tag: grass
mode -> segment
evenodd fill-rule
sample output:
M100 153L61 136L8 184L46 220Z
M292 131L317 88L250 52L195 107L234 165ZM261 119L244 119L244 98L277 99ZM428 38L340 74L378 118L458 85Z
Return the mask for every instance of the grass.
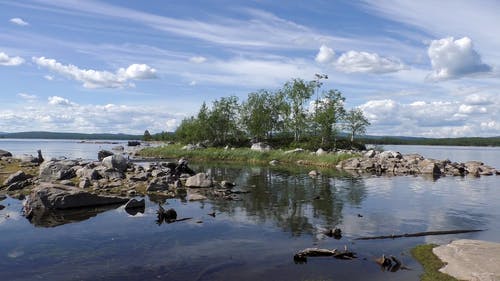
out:
M221 148L210 148L195 150L183 150L181 145L169 145L151 148L146 148L140 151L139 155L144 157L163 158L168 158L175 159L183 157L193 160L202 161L240 162L259 164L266 164L272 160L277 160L281 163L290 164L295 164L298 160L304 165L310 165L324 167L335 167L341 161L358 155L336 154L316 155L309 152L290 153L286 153L282 150L273 150L264 152L254 151L249 148L238 148L225 150Z
M453 277L443 273L438 270L446 265L432 252L432 249L438 245L432 244L426 244L417 246L411 250L411 254L416 260L420 262L424 269L424 273L420 277L422 281L460 281Z

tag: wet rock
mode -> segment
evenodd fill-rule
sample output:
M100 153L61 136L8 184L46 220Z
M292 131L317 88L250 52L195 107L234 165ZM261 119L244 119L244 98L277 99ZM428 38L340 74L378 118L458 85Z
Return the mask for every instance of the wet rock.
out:
M278 165L279 163L279 161L277 160L271 160L269 163L269 164L275 166L273 165Z
M376 152L375 150L371 150L367 151L364 155L364 157L371 158L375 157L377 153Z
M188 178L187 179L185 185L186 187L203 188L207 188L212 186L213 182L211 178L205 173L199 173L195 175Z
M325 155L329 153L321 148L320 148L314 153L319 156L321 155Z
M8 197L6 195L2 194L0 194L0 201L2 201L6 199Z
M237 185L235 183L224 180L220 182L220 186L224 188L231 188Z
M128 146L140 146L141 144L141 142L139 141L128 141Z
M191 201L199 201L206 200L207 198L207 197L201 194L195 193L191 193L193 194L188 194L188 200Z
M148 185L147 184L146 191L150 192L157 191L164 191L169 189L169 186L167 181L163 178L156 178L152 180L151 181Z
M105 157L102 161L102 165L108 168L117 170L120 172L124 172L126 171L128 166L128 162L126 158L125 158L121 155L112 155Z
M437 163L431 160L426 159L422 161L419 164L420 173L425 174L433 175L435 176L439 176L441 173L441 171Z
M87 178L83 178L79 183L78 187L83 189L88 188L91 186L91 183L89 179Z
M134 198L132 198L126 203L125 207L126 211L128 209L145 208L145 201L144 199L138 200Z
M0 205L0 211L6 208L5 207L4 205Z
M321 174L316 170L311 170L308 174L309 176L314 178L315 177L319 176Z

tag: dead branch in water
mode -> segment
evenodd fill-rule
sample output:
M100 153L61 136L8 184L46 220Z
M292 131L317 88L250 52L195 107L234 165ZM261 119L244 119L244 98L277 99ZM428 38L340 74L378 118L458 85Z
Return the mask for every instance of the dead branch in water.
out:
M397 235L376 236L370 237L364 237L356 238L353 240L365 240L386 239L390 239L406 237L419 237L424 236L441 235L458 234L476 232L485 231L483 230L448 230L446 231L432 231L424 232L412 233L408 234L408 233Z
M333 256L334 258L341 259L352 259L356 258L356 254L354 252L348 251L346 246L345 251L339 251L336 249L331 250L327 249L313 248L307 248L298 252L294 255L294 261L297 263L303 263L307 262L307 257L326 256Z

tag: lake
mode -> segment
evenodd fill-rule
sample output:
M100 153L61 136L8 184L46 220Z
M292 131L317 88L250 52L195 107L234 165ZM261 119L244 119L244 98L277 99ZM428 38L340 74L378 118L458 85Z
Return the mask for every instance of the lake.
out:
M386 177L365 176L355 177L332 170L322 170L322 175L314 179L307 175L311 167L254 166L234 164L192 163L191 167L198 172L207 171L216 179L234 181L239 188L248 189L251 193L241 195L242 201L208 200L201 202L188 202L178 199L147 198L145 214L130 215L121 207L106 211L95 210L59 226L33 225L21 215L21 201L9 198L0 202L6 208L0 211L0 269L4 280L283 280L417 280L422 268L410 257L409 250L416 245L424 243L446 243L453 239L466 238L500 242L500 202L499 177L444 177L437 179L410 176ZM428 157L448 159L454 161L479 160L499 168L500 149L414 146L388 146L385 148L404 152L417 152ZM26 153L35 154L36 149L46 147L55 147L54 156L77 157L95 159L99 144L80 144L75 141L35 141L23 142L0 140L0 149L9 150L18 154ZM307 263L296 264L292 257L297 251L310 247L342 249L346 246L357 254L359 258L352 260L341 260L325 257L308 258ZM365 241L353 240L357 237L452 229L486 229L481 232L465 234ZM384 271L372 261L383 254L396 256L412 269L394 272ZM174 208L180 218L192 218L181 222L159 225L155 222L158 203L167 208ZM322 230L341 227L343 236L339 240L323 235ZM64 151L66 155L58 155L58 151Z

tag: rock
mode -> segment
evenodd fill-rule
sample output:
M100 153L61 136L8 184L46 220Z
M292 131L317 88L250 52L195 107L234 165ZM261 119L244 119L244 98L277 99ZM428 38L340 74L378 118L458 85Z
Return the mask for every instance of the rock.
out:
M10 152L0 149L0 157L12 157L12 154Z
M418 164L419 168L421 174L426 174L430 175L437 176L441 175L441 171L439 167L434 161L427 159L425 159Z
M164 191L169 189L169 187L168 183L165 178L156 178L152 180L151 180L146 189L146 191L150 192L155 191Z
M4 205L0 205L0 210L6 209L5 208L5 206Z
M57 184L43 183L34 188L27 198L23 208L26 217L30 218L34 216L38 213L42 213L51 210L61 210L99 206L115 204L121 204L127 202L127 198L112 196L97 195L76 187Z
M321 148L320 148L314 153L319 156L321 155L325 155L329 153Z
M110 151L106 150L101 150L99 151L98 152L98 160L101 161L105 158L109 156L115 155L114 154L114 153Z
M123 146L119 145L120 146L116 146L112 147L112 150L119 151L124 151L125 148ZM106 156L111 156L109 155L108 155ZM102 160L101 158L100 162Z
M278 165L279 163L279 161L277 160L271 160L269 163L269 164L275 166L273 165Z
M91 183L89 179L87 178L83 178L79 183L78 187L83 189L88 188L91 186Z
M132 198L126 203L125 208L126 209L143 208L145 208L145 201L144 199L138 200L134 198Z
M252 144L251 149L251 150L263 152L266 151L270 151L272 147L267 144L260 142L259 142L257 143Z
M291 150L283 152L286 154L290 154L301 153L305 151L305 150L301 148L298 148Z
M85 178L91 180L98 180L102 178L103 178L103 176L96 167L93 163L87 165L82 168L76 170L76 176L81 178Z
M237 185L235 183L223 180L223 181L220 182L220 186L224 188L231 188Z
M24 171L20 170L10 175L3 183L4 186L8 186L14 183L24 181L32 177L33 176L24 173Z
M112 155L105 157L102 161L102 165L108 168L115 169L120 172L124 172L126 171L128 166L128 162L126 158L125 158L121 155Z
M128 146L140 146L141 144L141 142L137 141L128 141Z
M320 174L317 170L313 170L311 171L307 174L311 177L316 177L320 175Z
M377 153L376 152L375 150L371 150L367 151L364 155L364 157L371 158L375 157Z
M199 201L206 200L207 198L207 197L201 194L195 193L191 193L193 194L188 194L188 200L191 201Z
M6 195L2 194L0 194L0 201L2 201L6 199L8 197Z
M63 180L70 179L76 176L76 171L72 168L79 163L75 160L50 160L43 162L40 166L39 173L40 181L45 182L50 182L58 180Z
M212 180L207 174L203 173L199 173L195 175L190 177L186 180L185 186L190 187L207 188L212 186L213 185L213 181Z
M439 246L433 249L433 253L441 259L446 265L440 271L461 280L490 281L500 280L500 269L499 265L500 257L500 243L496 243L477 240L461 239L451 242L450 244Z

